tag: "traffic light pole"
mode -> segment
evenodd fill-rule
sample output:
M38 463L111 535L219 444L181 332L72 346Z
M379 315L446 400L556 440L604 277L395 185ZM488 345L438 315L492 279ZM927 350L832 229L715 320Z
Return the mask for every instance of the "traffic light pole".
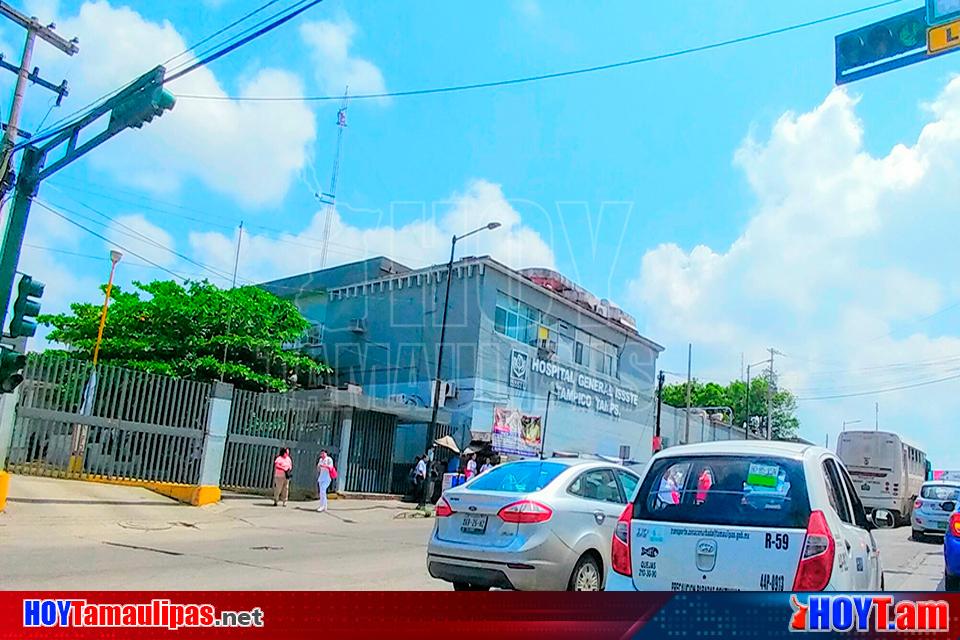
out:
M0 327L5 324L15 276L31 206L42 181L127 128L140 126L173 106L173 97L163 91L165 67L158 66L132 83L116 95L91 110L82 118L66 126L38 147L32 145L25 147L8 224L4 234L0 268ZM110 120L107 129L78 146L78 140L85 129L110 111ZM62 157L45 166L48 153L65 144L67 149Z

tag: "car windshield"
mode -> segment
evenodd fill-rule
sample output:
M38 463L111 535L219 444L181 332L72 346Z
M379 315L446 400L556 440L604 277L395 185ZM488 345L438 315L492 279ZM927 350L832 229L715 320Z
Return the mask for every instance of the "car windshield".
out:
M925 499L946 501L951 500L956 500L960 499L960 487L948 485L928 485L921 488L921 497Z
M481 475L468 485L470 490L505 492L510 493L526 493L538 491L544 488L548 485L568 467L565 465L553 462L517 462L500 465Z
M724 525L806 527L809 519L810 509L803 469L799 461L778 458L754 456L681 456L665 458L656 462L647 474L634 502L634 519Z

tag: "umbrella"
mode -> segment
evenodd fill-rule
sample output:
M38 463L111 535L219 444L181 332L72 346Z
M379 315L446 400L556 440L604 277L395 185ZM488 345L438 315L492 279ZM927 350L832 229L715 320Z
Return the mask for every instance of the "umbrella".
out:
M447 435L442 438L435 440L434 444L451 450L456 453L459 453L460 451L454 439L449 435Z

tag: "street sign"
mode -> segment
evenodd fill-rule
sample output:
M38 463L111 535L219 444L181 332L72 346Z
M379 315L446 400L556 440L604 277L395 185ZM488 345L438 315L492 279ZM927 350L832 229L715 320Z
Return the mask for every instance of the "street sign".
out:
M929 54L935 54L944 52L960 46L960 19L940 26L931 27L927 33L927 49Z
M836 36L835 41L836 65L836 84L841 85L914 64L944 54L960 50L960 46L954 45L953 37L960 37L960 19L941 26L928 27L928 4L927 8L921 8L880 21ZM955 2L960 17L960 0L927 0L936 4L937 15L948 15L948 11Z
M935 26L952 22L960 18L960 0L926 0L927 19L928 25Z

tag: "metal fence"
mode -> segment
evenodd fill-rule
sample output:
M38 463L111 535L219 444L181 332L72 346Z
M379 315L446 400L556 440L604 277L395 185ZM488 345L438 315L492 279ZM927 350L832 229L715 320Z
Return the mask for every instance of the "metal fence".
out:
M372 493L389 493L392 487L394 442L397 420L396 416L370 411L358 411L354 412L351 430L348 465L349 469L345 490L349 492Z
M14 426L13 439L7 467L16 473L75 478L91 476L194 484L198 482L204 432L209 406L211 385L113 366L91 364L59 355L31 354L28 359Z
M281 446L290 448L294 464L291 488L299 492L316 493L316 462L322 447L331 453L339 467L337 457L341 423L340 411L314 398L293 395L236 390L234 393L220 484L227 488L267 492L273 485L273 462Z

